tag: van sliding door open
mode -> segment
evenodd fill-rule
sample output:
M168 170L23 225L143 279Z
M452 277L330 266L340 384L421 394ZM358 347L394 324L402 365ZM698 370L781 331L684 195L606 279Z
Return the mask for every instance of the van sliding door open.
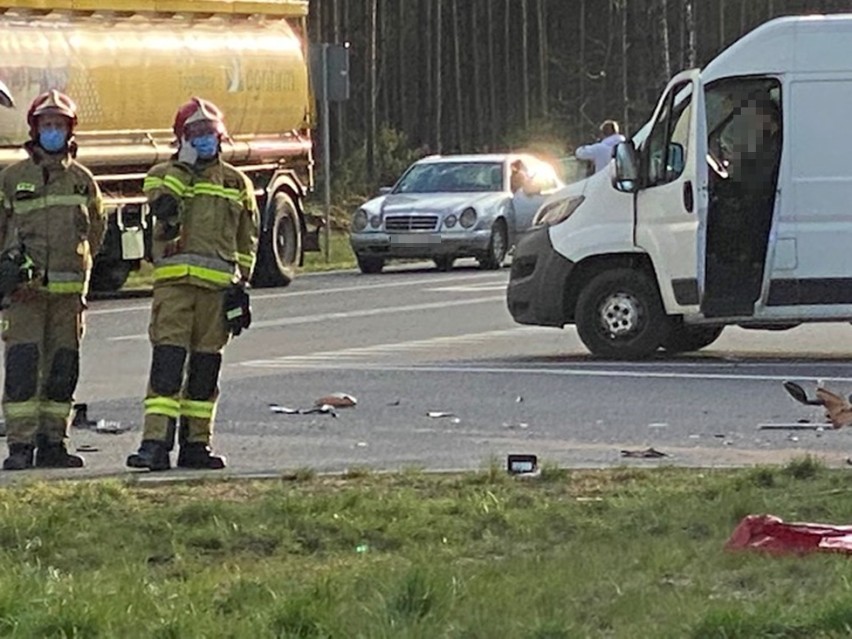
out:
M782 149L783 118L780 85L776 79L763 77L722 79L705 87L704 97L706 133L707 207L699 223L698 244L698 266L701 313L706 317L751 317L755 315L755 305L762 303L771 273L771 249L769 240L777 207L778 180Z

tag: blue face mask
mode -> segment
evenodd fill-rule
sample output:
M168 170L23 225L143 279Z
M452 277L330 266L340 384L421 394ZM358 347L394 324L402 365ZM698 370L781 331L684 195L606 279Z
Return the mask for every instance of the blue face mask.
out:
M219 147L219 143L218 136L214 134L208 134L193 138L190 143L197 152L200 159L211 159L217 154Z
M60 129L45 129L39 132L39 143L42 148L49 153L55 153L60 151L65 147L67 140L67 134Z

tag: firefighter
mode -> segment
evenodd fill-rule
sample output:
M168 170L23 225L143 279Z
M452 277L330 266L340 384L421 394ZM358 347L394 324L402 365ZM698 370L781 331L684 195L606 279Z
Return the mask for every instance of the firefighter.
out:
M67 451L66 439L79 372L79 350L83 332L83 309L93 258L99 250L106 226L100 191L91 173L74 160L77 148L73 138L78 115L73 100L54 89L35 98L27 114L30 139L24 146L30 157L8 167L0 175L2 210L0 214L0 240L3 281L0 285L8 294L4 311L5 375L3 402L9 455L2 464L5 470L21 470L33 467L82 468L84 459Z
M242 172L220 159L221 143L226 133L222 111L205 99L193 98L178 109L173 126L179 150L171 160L151 168L143 186L156 222L153 231L154 286L149 334L153 349L147 395L144 401L144 427L140 449L127 458L127 466L155 471L170 469L176 429L180 446L176 465L186 468L220 469L225 467L225 458L213 454L210 447L223 349L231 335L237 335L251 322L246 289L255 261L259 216L252 183Z

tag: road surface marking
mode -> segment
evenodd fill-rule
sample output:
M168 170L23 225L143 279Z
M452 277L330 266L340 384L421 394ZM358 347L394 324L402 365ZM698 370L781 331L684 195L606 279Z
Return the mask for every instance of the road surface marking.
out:
M425 291L432 292L454 292L454 293L501 291L505 291L507 287L507 283L488 283L452 286L430 287L424 289Z
M461 300L445 301L416 304L393 307L382 307L349 311L331 312L312 315L299 316L252 322L252 329L290 326L340 320L344 320L390 314L415 312L420 311L503 301L504 296L491 296ZM148 333L119 336L107 338L108 341L148 340Z
M516 337L522 334L539 332L543 329L531 327L519 327L515 328L450 336L446 336L392 343L305 354L244 361L235 364L242 367L263 368L297 368L314 365L326 368L335 368L344 360L368 361L377 357L422 350L425 351L458 344L484 343L505 337Z
M296 290L291 290L274 293L252 293L252 301L260 301L284 298L312 296L324 294L336 294L401 287L416 286L427 284L440 284L442 280L434 278L426 278L405 280L401 279L382 283L300 291ZM95 309L86 311L86 317L143 311L150 311L150 301L144 304L122 306L117 308ZM451 281L494 277L493 273L481 273L448 277L443 281ZM505 290L507 285L504 281L498 288L481 290Z

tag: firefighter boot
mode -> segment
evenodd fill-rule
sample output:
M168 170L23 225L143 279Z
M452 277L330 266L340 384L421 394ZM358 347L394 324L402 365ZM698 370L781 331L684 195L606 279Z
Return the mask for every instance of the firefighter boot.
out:
M34 446L29 444L9 444L9 456L3 461L3 470L23 470L33 468Z
M127 457L126 464L128 467L133 468L148 469L152 471L162 471L170 469L169 444L166 442L158 440L143 440L138 451Z
M39 440L35 455L35 466L41 468L82 468L85 464L84 459L80 456L69 453L64 442L52 443L45 440Z
M201 442L188 442L181 445L178 457L177 466L183 468L199 469L218 470L225 468L226 462L225 457L212 454L210 447Z

